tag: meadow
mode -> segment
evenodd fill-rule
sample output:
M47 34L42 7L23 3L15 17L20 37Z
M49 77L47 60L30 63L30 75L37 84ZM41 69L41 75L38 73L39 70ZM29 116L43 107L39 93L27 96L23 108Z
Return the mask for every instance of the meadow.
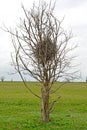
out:
M0 82L0 130L87 130L87 83L66 83L63 87L58 90L56 94L52 95L51 96L51 100L56 99L56 97L61 96L61 98L56 103L52 112L50 116L51 116L51 122L47 123L42 122L41 119L41 100L32 95L24 86L22 82ZM38 94L40 94L40 84L36 82L29 82L28 84L31 89ZM62 83L55 83L53 88L57 88Z

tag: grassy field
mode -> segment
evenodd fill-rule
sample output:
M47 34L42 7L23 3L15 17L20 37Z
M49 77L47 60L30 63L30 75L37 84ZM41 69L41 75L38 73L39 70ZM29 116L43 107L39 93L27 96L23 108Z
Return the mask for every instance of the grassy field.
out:
M61 97L58 101L54 107L54 109L51 114L51 122L47 123L43 123L40 119L41 119L41 115L40 111L41 107L41 103L40 99L37 98L32 95L23 85L23 83L19 82L5 82L1 83L0 81L0 130L87 130L87 83L68 83L65 85L60 89L58 91L56 94L57 95L52 95L51 98L52 100L56 98L56 96L61 96ZM39 94L40 92L40 84L32 82L33 83L29 83L29 87L31 87L35 92ZM61 84L60 83L56 83L54 86L55 89L57 87Z

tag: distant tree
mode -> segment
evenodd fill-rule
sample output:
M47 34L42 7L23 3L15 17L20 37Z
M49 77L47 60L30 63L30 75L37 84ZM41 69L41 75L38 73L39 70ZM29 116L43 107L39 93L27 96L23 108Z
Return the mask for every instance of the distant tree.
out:
M71 82L69 78L66 77L65 80L65 82Z
M86 83L87 81L87 76L86 78Z
M11 79L11 82L13 82L13 79Z
M23 81L26 88L33 94L37 97L41 99L42 103L41 111L42 115L42 120L46 122L50 122L50 113L56 101L50 102L50 95L56 92L57 92L58 88L52 91L53 83L57 81L61 78L67 77L71 78L74 76L74 72L70 72L71 64L71 62L73 58L70 54L71 51L76 48L70 46L69 41L72 37L71 33L67 34L64 30L61 25L63 20L61 21L60 21L54 16L53 11L55 7L55 4L52 5L51 3L48 4L44 1L40 1L39 5L37 7L34 3L32 9L28 11L22 6L23 12L24 10L25 17L24 19L20 18L20 25L16 27L16 28L13 32L12 29L10 29L6 28L6 31L10 33L12 38L13 45L15 50L14 54L12 56L13 65L16 70L20 75ZM37 95L37 93L35 93L26 85L29 85L25 82L24 75L31 76L41 83L41 96Z
M0 78L1 82L4 82L5 78L6 77L2 76Z

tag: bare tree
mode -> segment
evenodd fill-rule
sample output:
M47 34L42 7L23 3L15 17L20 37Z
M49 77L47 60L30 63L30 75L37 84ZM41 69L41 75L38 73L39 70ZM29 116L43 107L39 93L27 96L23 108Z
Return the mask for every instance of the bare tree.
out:
M46 2L42 1L41 0L39 4L37 7L34 3L31 10L26 10L22 4L22 6L23 12L24 10L25 17L24 19L20 19L20 23L16 28L14 31L11 29L6 29L11 35L11 36L15 51L13 55L12 56L13 65L18 73L19 73L24 83L25 87L27 87L30 92L42 100L42 106L41 110L42 116L42 120L46 122L50 121L50 117L49 116L52 109L56 100L51 103L50 102L50 96L51 94L56 92L59 88L55 89L57 90L52 91L53 83L57 81L61 78L65 78L66 76L70 78L72 78L74 74L74 73L70 72L71 64L71 62L73 58L70 54L70 53L73 49L68 43L72 36L71 33L67 34L64 30L61 25L63 20L61 21L60 21L54 16L53 11L55 7L55 4L52 5L51 3L47 4ZM31 76L41 83L41 97L35 93L27 86L26 82L24 82L24 75L29 75Z

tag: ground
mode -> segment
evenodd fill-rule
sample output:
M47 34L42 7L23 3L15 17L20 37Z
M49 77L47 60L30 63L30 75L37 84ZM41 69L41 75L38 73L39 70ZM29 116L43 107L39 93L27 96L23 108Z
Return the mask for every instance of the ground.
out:
M51 100L55 99L56 97L61 96L61 97L55 105L53 110L50 116L51 116L51 122L47 123L42 122L41 119L41 100L35 97L24 87L22 82L0 82L0 130L87 130L87 83L66 83L61 89L60 88L56 94L51 96ZM30 82L29 85L37 94L40 94L40 84L36 82ZM53 89L58 87L62 83L55 83L53 87Z

